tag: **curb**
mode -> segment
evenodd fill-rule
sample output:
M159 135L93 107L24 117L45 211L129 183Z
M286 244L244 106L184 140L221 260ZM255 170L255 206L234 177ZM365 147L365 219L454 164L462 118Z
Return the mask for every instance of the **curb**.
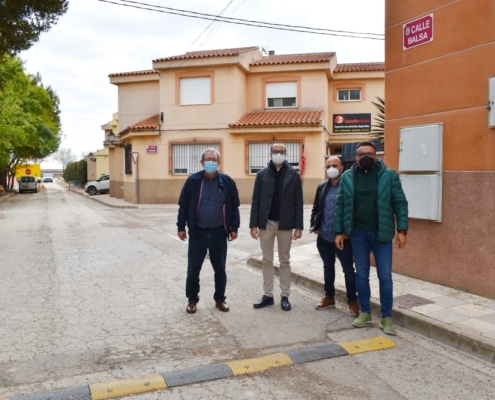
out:
M394 307L392 311L392 316L395 325L400 326L415 333L429 338L444 345L472 356L488 363L495 364L495 340L473 333L466 332L459 328L416 313L407 309ZM291 282L299 286L320 294L324 295L324 284L320 282L293 272L291 272ZM347 297L344 289L336 285L335 290L335 300L347 305ZM378 300L371 298L371 302L372 314L379 317L381 312L380 302ZM261 260L252 257L247 260L247 264L261 270ZM275 275L279 275L279 267L275 265Z
M12 193L5 195L1 196L0 198L0 202L9 198L16 194L16 192L12 192Z
M336 343L313 346L291 351L272 354L256 358L228 362L219 364L163 373L157 373L140 378L120 379L109 382L92 384L51 392L23 396L11 397L10 400L64 400L68 399L87 400L101 400L124 396L133 395L184 385L265 371L269 369L289 365L310 362L324 359L392 348L397 346L393 341L383 336L349 342Z
M87 196L83 193L77 190L67 190L73 193L76 193L84 197L92 200L98 203L112 208L127 209L139 209L139 206L134 206L130 205L128 206L116 205L112 205L97 199L91 196Z

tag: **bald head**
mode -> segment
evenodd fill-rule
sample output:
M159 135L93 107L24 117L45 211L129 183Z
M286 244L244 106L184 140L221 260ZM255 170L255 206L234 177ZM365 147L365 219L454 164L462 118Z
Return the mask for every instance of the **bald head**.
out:
M326 162L326 169L333 167L339 169L342 167L342 163L340 158L339 157L331 156L333 157L329 157Z

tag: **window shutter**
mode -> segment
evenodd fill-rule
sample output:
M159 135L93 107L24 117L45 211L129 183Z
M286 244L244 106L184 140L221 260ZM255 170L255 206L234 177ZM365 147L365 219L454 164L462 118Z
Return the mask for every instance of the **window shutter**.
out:
M211 104L211 77L196 77L192 78L180 78L180 105L203 104Z
M266 83L266 94L267 98L297 98L297 82L275 82L271 83Z

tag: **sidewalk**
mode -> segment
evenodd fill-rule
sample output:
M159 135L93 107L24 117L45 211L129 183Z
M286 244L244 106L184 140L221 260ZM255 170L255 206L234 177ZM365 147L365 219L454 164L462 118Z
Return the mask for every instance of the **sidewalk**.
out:
M495 300L485 298L440 285L427 282L394 273L394 303L393 316L394 324L491 363L495 363ZM323 268L321 259L314 243L291 248L292 282L323 295ZM108 195L89 196L83 189L70 188L75 192L99 203L115 208L154 208L158 209L177 208L175 204L152 204L140 205L127 203L122 199L117 199ZM379 290L379 283L373 267L369 277L372 297L371 301L375 325L380 315ZM336 264L336 301L347 304L344 276L338 258ZM248 259L248 264L261 269L261 254ZM275 263L278 264L278 259L275 255Z

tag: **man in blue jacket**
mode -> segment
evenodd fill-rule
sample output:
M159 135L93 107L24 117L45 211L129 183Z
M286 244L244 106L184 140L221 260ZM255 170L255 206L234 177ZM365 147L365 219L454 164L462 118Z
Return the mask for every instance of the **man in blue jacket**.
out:
M264 295L261 300L252 306L257 309L274 305L273 292L274 267L273 263L274 249L274 241L276 237L280 264L279 275L281 294L281 308L285 311L291 311L291 305L289 301L291 277L290 260L290 250L292 241L301 238L303 227L303 193L301 175L286 160L286 146L281 143L277 143L272 146L270 155L271 160L267 167L257 173L253 192L250 219L250 225L251 235L254 239L259 240L262 251L262 263Z
M361 308L359 316L353 323L353 327L363 327L372 320L370 302L371 297L369 280L370 266L370 253L374 254L379 282L381 314L380 326L386 334L396 335L392 320L393 293L392 270L392 241L396 236L396 243L399 248L403 248L407 243L408 217L408 204L397 172L388 168L381 160L376 158L376 148L372 142L362 142L357 145L356 156L356 164L343 174L336 205L334 229L336 235L335 244L342 251L344 247L344 239L350 236L352 244L356 269L356 284Z
M234 181L227 175L219 172L220 154L216 149L208 148L203 151L201 161L204 170L193 174L185 181L179 200L179 208L177 225L179 238L184 241L187 239L186 224L189 232L188 267L186 285L186 295L188 299L187 313L192 314L196 312L199 300L200 282L200 271L208 250L211 263L215 273L215 292L213 296L217 308L223 312L229 312L229 307L225 300L225 292L227 279L226 272L227 242L237 238L240 221L239 207L240 203L237 189Z

